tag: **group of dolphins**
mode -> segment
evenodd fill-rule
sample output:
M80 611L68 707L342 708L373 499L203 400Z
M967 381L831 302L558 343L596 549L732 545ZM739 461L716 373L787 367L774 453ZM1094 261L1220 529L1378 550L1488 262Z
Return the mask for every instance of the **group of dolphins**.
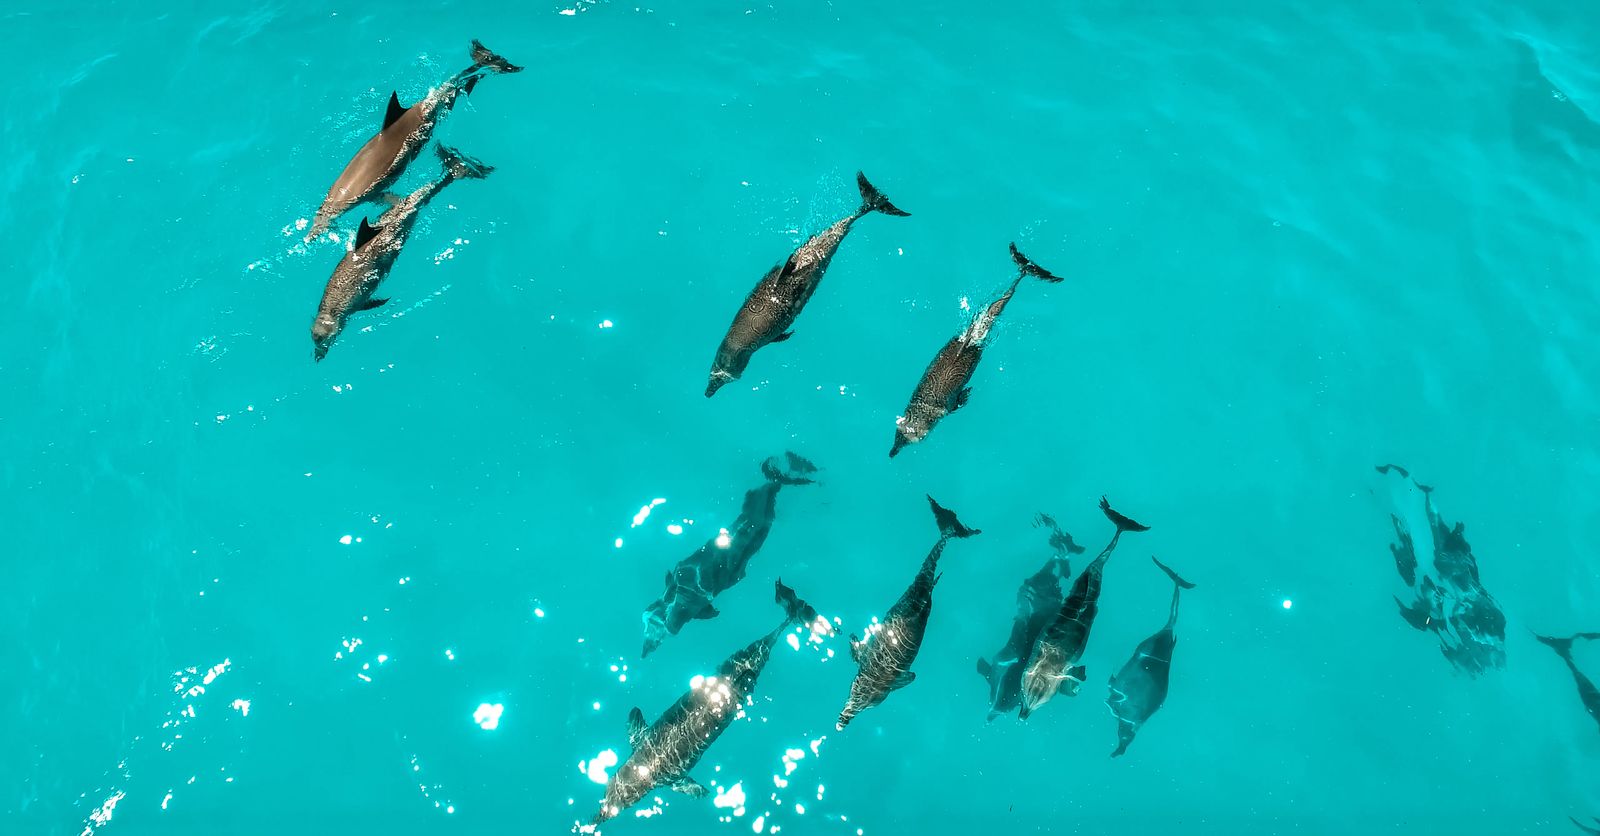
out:
M780 637L797 626L809 630L813 640L834 633L832 624L779 579L775 597L785 612L776 627L721 662L713 676L695 678L689 690L651 724L637 707L627 716L631 752L610 777L599 812L578 830L589 833L661 786L702 798L708 791L689 774L713 743L751 704L757 681ZM1084 551L1047 516L1038 519L1050 528L1053 554L1043 569L1025 581L1018 595L1019 607L1007 645L991 660L979 660L978 670L990 683L991 720L1016 708L1024 719L1058 694L1076 695L1087 674L1082 661L1096 614L1105 565L1124 533L1149 529L1115 510L1103 497L1099 508L1115 527L1109 543L1063 596L1060 581L1070 575L1069 554ZM690 622L718 616L713 600L743 579L749 562L765 541L776 517L776 499L783 487L815 484L816 465L791 452L762 462L763 482L746 494L738 519L668 571L664 595L645 608L643 656L651 653ZM982 533L963 524L955 513L927 497L940 535L909 585L881 620L873 620L862 638L850 635L850 652L858 667L835 727L842 732L860 712L882 704L890 694L916 680L911 667L921 649L932 610L939 563L948 542ZM1110 682L1107 704L1118 723L1118 742L1112 756L1122 756L1143 724L1160 708L1166 698L1181 590L1194 587L1156 559L1174 585L1168 620L1160 630L1143 641Z

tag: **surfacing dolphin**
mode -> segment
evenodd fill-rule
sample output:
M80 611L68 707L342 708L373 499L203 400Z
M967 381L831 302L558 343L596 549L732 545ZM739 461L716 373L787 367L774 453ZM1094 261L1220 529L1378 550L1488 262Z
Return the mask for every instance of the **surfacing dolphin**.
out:
M1464 523L1448 524L1432 504L1432 488L1417 482L1403 467L1385 464L1376 470L1387 477L1396 510L1390 514L1397 542L1389 546L1397 569L1412 599L1410 603L1395 598L1401 617L1415 629L1436 634L1442 654L1457 669L1473 676L1504 667L1506 616L1481 581L1477 562L1464 535ZM1424 553L1433 557L1425 564L1418 560L1419 541Z
M904 414L897 420L896 433L889 455L892 459L907 445L921 442L942 419L965 406L971 394L970 383L994 325L1014 294L1024 277L1031 276L1050 283L1063 281L1030 260L1012 242L1010 252L1019 272L1007 290L974 318L963 331L948 341L925 370L914 390Z
M873 211L894 216L910 215L896 207L866 179L863 173L858 172L857 181L863 203L857 211L810 238L789 256L785 262L773 268L759 281L737 313L715 355L705 393L708 398L728 383L741 377L754 353L765 346L786 340L793 334L792 326L819 284L831 260L855 222Z
M1024 720L1058 693L1075 696L1086 677L1086 667L1079 664L1087 645L1092 626L1096 617L1104 567L1124 532L1143 532L1149 528L1113 510L1103 496L1099 507L1116 528L1108 544L1079 576L1066 600L1048 626L1042 631L1033 647L1023 674L1020 716Z
M1572 657L1572 646L1575 640L1600 640L1600 632L1577 633L1572 637L1558 638L1535 634L1535 638L1552 649L1564 661L1573 677L1583 706L1596 722L1600 724L1600 689L1584 674L1577 667Z
M850 635L852 657L860 667L852 683L848 699L837 721L837 729L842 731L858 713L882 703L890 693L911 684L915 677L910 668L920 649L933 603L932 593L938 581L937 566L946 544L951 538L967 538L981 533L962 524L953 512L941 506L930 495L928 499L940 531L940 538L923 562L916 576L882 621L873 623L868 629L865 641Z
M1143 724L1162 706L1168 692L1171 659L1176 643L1175 627L1177 623L1180 591L1195 587L1152 556L1153 561L1172 581L1174 585L1168 620L1162 629L1140 643L1133 655L1117 674L1110 678L1107 704L1118 723L1118 744L1111 757L1123 755Z
M381 129L362 146L334 182L314 219L305 240L311 240L327 230L333 220L358 204L376 196L394 183L429 140L440 117L451 110L461 94L470 94L476 83L489 73L516 73L523 69L489 50L479 41L473 40L471 46L472 64L409 107L401 106L396 93L392 92Z
M458 179L486 177L494 169L445 146L437 145L437 152L444 166L444 172L439 179L420 188L394 205L380 216L375 227L363 219L351 249L346 252L329 279L312 327L315 360L320 362L343 329L350 315L382 306L388 299L372 297L392 267L417 219L420 211L444 188Z
M812 484L817 469L811 462L789 451L783 458L771 457L760 466L766 481L745 495L741 511L733 525L711 538L695 552L679 561L667 574L665 593L644 610L644 640L642 656L647 657L669 637L675 635L691 620L715 618L719 613L711 600L743 580L749 562L762 547L774 523L776 497L783 486Z
M771 632L732 654L719 665L714 676L694 679L691 688L648 727L641 710L635 706L628 715L628 734L632 752L616 769L606 787L604 801L589 825L579 830L590 832L659 787L667 787L695 798L705 797L707 789L688 774L708 749L743 712L779 639L794 625L808 626L816 636L832 633L827 621L779 580L775 585L777 602L784 607L785 617Z
M1074 542L1069 534L1061 529L1051 517L1040 513L1034 525L1048 527L1051 532L1049 543L1054 553L1037 572L1022 583L1016 595L1017 607L1010 634L1004 646L990 659L979 658L976 669L989 683L991 709L988 715L989 721L1019 706L1023 667L1039 635L1053 619L1063 602L1062 580L1071 576L1070 555L1083 553L1085 549Z

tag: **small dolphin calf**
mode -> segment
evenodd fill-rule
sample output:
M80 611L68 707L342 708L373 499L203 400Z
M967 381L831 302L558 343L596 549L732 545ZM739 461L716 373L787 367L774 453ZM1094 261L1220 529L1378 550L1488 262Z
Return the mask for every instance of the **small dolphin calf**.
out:
M766 345L787 340L793 333L792 326L819 284L831 260L855 222L873 211L896 216L910 215L895 206L858 171L857 180L863 203L857 211L809 239L790 255L784 263L774 267L759 281L737 313L716 353L705 394L709 398L726 384L741 377L755 352Z
M1596 722L1600 724L1600 689L1578 669L1572 657L1572 645L1576 639L1593 640L1600 639L1600 633L1581 633L1565 638L1555 638L1535 634L1535 639L1552 648L1567 666L1575 681L1582 704L1586 710Z
M746 493L739 517L729 528L711 538L695 552L679 561L666 575L666 590L660 598L649 605L644 612L644 640L642 656L647 657L670 636L675 635L691 620L713 618L720 614L711 601L745 578L747 565L763 545L775 520L777 494L783 486L813 484L817 467L790 451L784 459L770 458L762 464L763 484Z
M305 240L311 240L326 230L334 219L356 205L373 197L393 184L427 143L440 117L451 110L460 94L469 93L486 74L520 72L523 68L511 64L475 39L471 46L471 65L409 107L402 106L392 91L381 130L363 145L335 181L318 211Z
M1051 622L1040 635L1033 648L1023 675L1022 700L1019 716L1024 720L1060 691L1074 697L1086 677L1086 667L1078 664L1086 648L1092 626L1098 611L1098 601L1105 564L1117 545L1123 532L1146 532L1149 528L1115 511L1103 496L1100 506L1102 511L1115 524L1116 529L1109 543L1077 578L1068 597Z
M1175 627L1177 623L1180 591L1195 587L1158 560L1151 558L1174 583L1168 621L1160 631L1144 640L1121 670L1110 679L1107 704L1118 723L1118 744L1111 757L1123 755L1141 727L1164 703L1168 690L1171 659L1176 642Z
M1024 581L1017 593L1017 609L1010 634L1004 646L992 659L978 659L977 670L989 683L991 709L987 718L991 721L1017 707L1020 701L1023 667L1038 637L1053 619L1063 603L1062 580L1071 576L1070 555L1084 553L1084 548L1080 546L1048 516L1040 513L1035 524L1051 529L1050 544L1054 553L1034 575Z
M398 202L380 216L375 227L363 219L352 247L339 262L328 282L312 327L315 360L319 361L324 358L352 313L378 308L388 300L372 296L391 269L422 208L446 186L458 179L486 177L493 169L440 144L436 149L445 169L440 179L424 186Z
M1063 281L1026 258L1012 242L1010 252L1019 269L1018 276L1001 296L990 304L959 334L946 343L926 369L914 390L904 414L897 421L896 433L889 455L893 459L905 446L922 441L939 421L966 405L971 393L970 383L995 323L1015 293L1023 277L1030 276L1052 283Z
M628 717L628 732L632 752L611 777L601 806L588 830L618 815L658 787L667 787L699 799L709 792L688 774L716 739L740 716L780 637L795 624L805 625L821 635L832 632L826 621L780 580L776 584L776 601L785 608L785 619L769 633L734 653L719 665L715 676L695 679L692 687L648 727L640 708L633 708Z
M941 506L930 495L928 499L940 531L940 538L923 562L919 572L882 621L869 627L866 641L851 635L851 655L860 667L851 685L850 694L837 722L837 729L842 731L859 712L881 704L890 693L912 683L916 675L909 670L920 649L933 603L932 592L938 580L937 565L947 542L952 538L967 538L981 533L962 524L953 512Z

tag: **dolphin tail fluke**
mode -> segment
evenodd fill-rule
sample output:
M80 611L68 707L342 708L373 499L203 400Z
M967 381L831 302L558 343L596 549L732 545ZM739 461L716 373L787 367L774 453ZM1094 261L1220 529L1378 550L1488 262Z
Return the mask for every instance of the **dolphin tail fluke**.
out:
M1010 245L1010 253L1014 261L1023 275L1032 276L1047 282L1055 283L1063 281L1063 278L1052 274L1024 255L1013 241Z
M1123 532L1139 532L1148 531L1149 527L1138 522L1114 510L1110 505L1107 499L1103 496L1100 503L1100 508L1107 517L1116 527L1119 534Z
M439 143L435 146L437 154L445 167L447 176L450 180L461 179L483 179L493 172L494 168L462 153L456 149Z
M981 530L969 528L962 524L953 511L940 505L929 495L928 499L943 538L965 538L980 534Z
M487 69L492 72L505 74L521 72L524 68L513 64L501 56L488 49L481 41L474 39L471 43L471 56L476 66Z
M880 212L887 215L904 217L910 214L894 206L887 197L869 182L863 173L858 171L857 178L858 185L863 201L859 214L863 216L874 211Z
M810 476L817 472L818 468L808 460L792 452L787 452L782 459L776 456L769 458L762 463L761 469L764 476L770 481L782 485L789 486L815 484L816 480Z
M1195 588L1195 584L1187 581L1181 577L1172 569L1153 556L1152 560L1177 586L1183 589L1191 589Z
M1571 653L1571 648L1577 636L1561 638L1545 636L1534 633L1534 637L1540 642L1550 647L1563 659L1570 659Z
M779 578L775 583L775 601L784 608L789 623L802 624L812 627L828 624L811 605L799 597L795 591L784 584ZM826 631L831 634L831 624Z

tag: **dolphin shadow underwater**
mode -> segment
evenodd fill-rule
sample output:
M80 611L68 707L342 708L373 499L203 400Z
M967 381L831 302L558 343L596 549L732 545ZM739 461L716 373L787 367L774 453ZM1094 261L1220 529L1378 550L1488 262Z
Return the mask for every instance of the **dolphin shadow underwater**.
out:
M808 239L782 263L772 268L754 287L735 316L716 352L704 396L710 398L722 387L742 376L755 352L768 345L788 340L793 334L793 325L821 281L832 259L856 221L873 212L904 217L910 215L896 207L868 181L863 173L857 172L857 183L863 202L858 210Z
M940 538L924 560L916 576L882 621L869 626L865 640L850 635L852 657L860 667L852 681L847 700L835 727L842 732L861 711L880 705L889 694L910 684L916 678L910 669L920 649L933 604L932 594L940 576L936 569L948 540L972 537L982 532L963 525L953 511L941 506L929 495L928 500L940 532Z
M644 612L644 641L641 657L648 657L669 637L678 634L691 620L715 618L719 613L712 600L744 579L748 563L762 547L776 518L776 500L781 487L813 484L817 467L791 451L782 458L774 457L765 460L761 466L764 482L746 493L739 516L726 532L715 535L693 553L679 561L665 576L666 589L661 597L647 606Z
M1458 670L1473 676L1505 667L1506 618L1498 603L1481 582L1477 562L1465 537L1463 523L1448 524L1432 503L1432 488L1416 481L1402 466L1383 464L1376 471L1388 478L1397 506L1405 506L1390 515L1397 541L1389 547L1397 569L1411 596L1410 604L1395 597L1401 618L1414 629L1436 635L1442 655ZM1418 541L1432 560L1425 564L1418 557Z
M397 94L392 92L380 130L361 147L336 179L316 214L306 238L308 242L328 229L333 220L357 205L377 196L395 182L428 142L440 118L452 110L461 93L469 94L485 75L516 73L523 69L489 50L478 40L471 42L472 64L408 107L400 105Z
M1041 513L1035 519L1035 527L1047 527L1051 532L1049 540L1053 553L1039 570L1022 583L1016 594L1017 607L1009 637L1003 647L989 659L978 658L976 671L988 681L990 705L988 716L990 721L1017 708L1020 704L1023 667L1038 637L1054 618L1064 601L1062 581L1071 576L1070 556L1086 551L1048 515Z
M1153 556L1152 561L1170 578L1174 585L1168 620L1163 628L1140 643L1133 655L1117 674L1110 678L1107 704L1118 723L1118 745L1110 756L1118 757L1124 754L1141 727L1163 704L1168 691L1171 660L1177 640L1175 632L1178 616L1181 591L1195 587Z
M666 787L694 798L703 798L709 791L688 774L708 749L742 714L779 639L795 625L809 626L814 635L831 635L832 629L814 608L779 580L775 584L775 601L784 608L784 618L772 631L732 654L719 665L714 676L695 679L690 689L669 707L654 723L647 725L641 710L635 706L628 715L628 736L632 750L607 783L604 800L589 825L575 828L578 832L595 832L598 826L634 804L659 787Z
M1019 717L1025 720L1035 711L1059 693L1074 697L1087 676L1086 666L1079 664L1085 650L1098 609L1098 600L1105 566L1124 532L1147 532L1148 527L1118 513L1103 496L1099 507L1116 528L1107 545L1078 577L1065 601L1032 647L1023 675Z

